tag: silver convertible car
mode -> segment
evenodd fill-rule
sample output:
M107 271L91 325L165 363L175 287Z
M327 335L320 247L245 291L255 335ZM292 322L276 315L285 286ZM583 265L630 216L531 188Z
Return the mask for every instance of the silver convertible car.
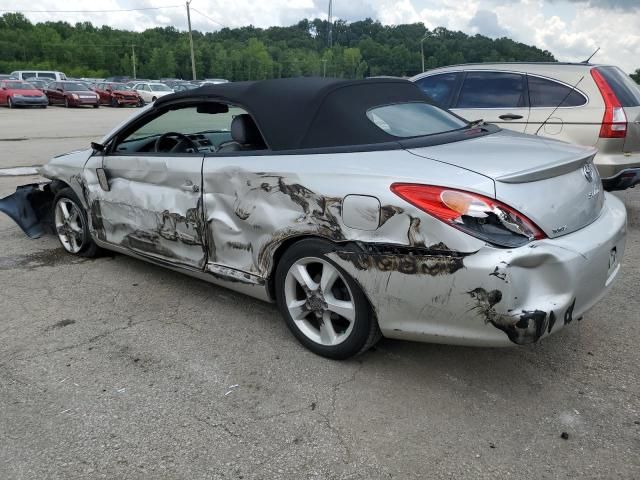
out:
M0 202L0 210L10 215L30 237L42 235L49 221L65 249L72 255L95 256L102 248L130 255L275 303L298 341L319 355L341 359L366 351L381 337L465 345L496 346L531 344L577 320L607 292L618 274L625 245L626 211L619 199L605 192L592 161L596 150L503 130L491 125L470 123L433 105L417 86L405 80L381 78L356 81L329 79L288 79L211 85L162 97L87 149L54 158L40 170L50 183L24 186Z

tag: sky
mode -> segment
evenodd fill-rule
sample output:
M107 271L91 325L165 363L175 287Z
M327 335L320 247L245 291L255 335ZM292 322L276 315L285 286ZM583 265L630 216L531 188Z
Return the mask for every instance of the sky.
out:
M592 62L617 64L630 73L640 68L640 0L333 0L333 17L353 21L370 17L386 24L422 22L430 29L440 26L470 34L479 33L494 38L504 36L551 51L559 61L583 61L598 47L602 47ZM80 0L0 0L0 10L54 10L59 13L24 12L31 21L64 20L71 23L88 20L95 24L139 31L157 26L173 26L182 30L186 29L186 14L183 0L103 0L97 3ZM215 31L222 27L290 25L303 18L326 18L329 0L192 0L192 28L202 31ZM97 10L146 8L173 7L133 12L64 13L59 10Z

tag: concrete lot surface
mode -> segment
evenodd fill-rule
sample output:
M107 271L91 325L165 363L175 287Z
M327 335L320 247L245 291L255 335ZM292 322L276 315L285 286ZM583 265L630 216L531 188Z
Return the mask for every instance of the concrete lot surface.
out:
M640 478L640 265L640 190L621 194L629 211L629 238L620 278L610 294L581 320L536 346L502 349L466 348L383 340L375 349L353 361L334 362L313 355L295 342L274 306L118 254L88 261L66 255L53 236L30 241L6 216L0 214L0 479L441 479L635 479ZM9 142L0 139L0 168L43 163L47 155L84 145L135 110L70 110L53 108L28 111L0 110L1 136L29 140ZM0 177L1 197L37 177Z

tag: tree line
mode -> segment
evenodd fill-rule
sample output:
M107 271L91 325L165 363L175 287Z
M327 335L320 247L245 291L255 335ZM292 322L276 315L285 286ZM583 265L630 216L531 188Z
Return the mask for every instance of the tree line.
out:
M300 76L329 76L351 78L380 75L411 76L422 71L421 42L423 38L425 68L470 62L526 61L556 61L550 52L505 38L493 39L480 35L470 35L440 27L429 31L422 23L388 26L370 19L348 23L339 19L332 24L333 47L328 47L328 22L320 19L305 20L291 26L263 28L250 27L224 28L215 32L193 32L197 74L199 78L226 78L233 81ZM137 78L191 78L191 64L188 34L173 27L155 28L140 32L114 29L108 26L97 27L88 22L72 24L59 21L32 24L23 14L6 13L0 17L0 73L29 69L61 70L71 77L104 77L112 75L133 75L133 56L135 52Z

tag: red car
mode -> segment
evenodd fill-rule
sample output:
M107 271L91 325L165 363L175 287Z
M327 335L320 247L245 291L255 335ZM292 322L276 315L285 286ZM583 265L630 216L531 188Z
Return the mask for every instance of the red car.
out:
M126 105L139 106L143 106L144 103L138 93L129 86L123 83L99 83L95 85L94 91L99 95L101 104L111 105L113 107L118 107Z
M47 98L43 93L28 82L13 80L2 80L0 83L0 105L5 105L11 108L22 106L38 106L45 109L48 104Z
M49 100L50 105L61 104L68 108L72 107L88 105L97 108L101 105L98 94L94 92L83 83L71 81L55 81L48 85L45 93Z

